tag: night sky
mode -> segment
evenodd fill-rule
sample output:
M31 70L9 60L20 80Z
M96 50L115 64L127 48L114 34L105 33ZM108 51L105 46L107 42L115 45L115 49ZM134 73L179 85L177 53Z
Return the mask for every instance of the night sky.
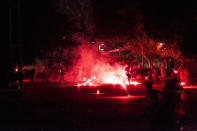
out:
M197 32L197 8L196 6L197 2L195 1L180 1L176 0L170 1L158 1L154 0L150 2L147 2L149 1L144 2L143 6L145 21L145 25L147 29L147 32L151 35L159 36L162 35L161 38L166 39L171 39L174 33L178 34L179 36L178 40L180 41L180 45L181 49L185 55L190 56L191 56L196 53L196 49L195 46L197 42L197 36L196 38Z
M163 0L160 1L156 0L143 1L133 0L92 0L93 16L93 21L96 26L95 30L95 36L100 35L108 36L115 35L118 33L121 35L128 35L131 30L135 30L136 20L136 12L140 12L142 16L143 16L141 20L144 24L143 30L147 32L147 34L157 40L170 40L174 38L174 34L178 34L177 38L180 42L181 49L185 55L192 56L196 51L195 46L197 42L197 2L193 1L182 2L178 0L171 1ZM34 58L44 54L47 50L54 47L54 43L64 43L61 38L65 35L66 30L72 30L69 28L69 24L65 25L65 23L68 23L69 17L59 11L59 1L45 0L35 0L29 1L25 0L21 0L22 16L22 25L23 53L26 63L31 63L34 59Z

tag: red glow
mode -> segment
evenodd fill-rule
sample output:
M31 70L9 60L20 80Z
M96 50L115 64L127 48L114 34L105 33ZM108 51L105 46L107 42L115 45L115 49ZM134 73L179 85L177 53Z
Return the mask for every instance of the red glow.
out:
M101 91L97 90L97 94L100 94L100 92Z
M18 72L19 71L18 68L15 68L15 72Z
M157 47L159 49L161 49L163 47L164 43L159 43Z
M103 97L106 99L113 99L124 100L128 100L132 99L135 100L140 99L146 97L144 96L110 96L108 97Z
M141 83L134 81L130 81L129 83L126 73L125 69L126 65L124 63L116 62L112 62L109 57L105 55L101 55L101 53L98 53L98 45L92 46L88 46L84 44L74 51L77 53L79 53L80 59L76 60L71 72L66 73L65 78L66 80L71 81L77 81L78 84L76 86L80 87L83 86L92 86L90 87L97 86L103 84L109 84L120 85L124 88L126 89L127 85L131 84L132 85L136 86L140 84L142 84ZM130 78L133 79L135 78Z
M126 91L127 89L127 85L129 85L128 81L122 81L118 78L113 76L109 77L108 79L106 78L105 82L100 81L102 82L100 82L96 77L97 76L93 76L93 77L88 79L84 77L83 80L87 80L81 83L78 83L77 85L78 87L85 86L92 86L90 87L94 86L98 86L104 84L110 84L117 85L121 85L121 87L123 87ZM132 81L131 80L130 85L138 86L137 85L141 84L141 83L136 81Z
M22 81L24 82L30 82L32 80L26 79L24 80Z
M176 75L178 72L177 70L173 70Z
M64 36L62 36L62 40L66 40L66 37Z
M188 86L183 86L184 89L197 89L197 85L186 85Z
M129 83L135 86L140 85L138 84L142 84L141 83L134 81L133 81Z
M187 84L185 82L181 82L180 85L183 86Z

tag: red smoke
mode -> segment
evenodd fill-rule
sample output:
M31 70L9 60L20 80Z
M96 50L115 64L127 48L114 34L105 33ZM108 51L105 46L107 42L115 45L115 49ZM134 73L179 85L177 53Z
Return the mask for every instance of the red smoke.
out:
M105 56L105 57L100 54L97 45L84 44L81 46L76 50L75 51L80 57L76 62L75 60L74 66L73 66L71 75L66 75L64 76L68 79L74 78L73 80L77 82L78 82L78 86L82 86L86 85L91 86L106 83L115 84L119 84L123 86L124 87L126 87L125 83L126 84L128 84L128 80L126 75L125 66L117 62L111 62L112 60ZM138 85L136 84L140 84L136 82L131 82L131 84Z

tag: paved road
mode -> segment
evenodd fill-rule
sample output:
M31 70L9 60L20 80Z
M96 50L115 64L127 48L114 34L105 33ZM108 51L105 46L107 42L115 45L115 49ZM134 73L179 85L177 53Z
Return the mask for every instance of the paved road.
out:
M193 131L197 130L197 89L193 87L184 89L184 92L181 97L182 98L181 102L177 105L176 112L169 115L162 112L162 107L160 111L154 111L148 112L143 118L141 115L148 106L150 102L149 100L139 100L146 95L146 89L142 86L134 87L130 87L127 92L119 86L105 85L101 87L91 87L93 88L82 87L62 86L41 84L27 85L24 92L24 97L17 97L14 90L1 89L1 123L1 130L36 130L40 131L57 130L94 130L98 131L109 130L114 130L145 131L149 129L156 129L161 130L169 126L169 123L174 125L176 130ZM166 116L170 116L170 121L166 121Z

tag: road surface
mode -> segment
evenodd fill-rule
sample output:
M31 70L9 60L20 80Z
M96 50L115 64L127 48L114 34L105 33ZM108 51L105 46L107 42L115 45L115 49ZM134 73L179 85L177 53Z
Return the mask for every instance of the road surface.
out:
M146 91L143 86L129 87L127 92L119 86L108 85L104 85L101 87L83 87L60 85L50 85L39 83L41 84L36 84L26 85L23 97L17 97L15 89L2 88L0 89L1 97L1 130L29 130L35 131L74 130L82 130L86 131L88 130L101 131L106 130L145 131L151 128L152 129L151 125L155 125L155 129L162 130L163 126L167 127L169 123L164 121L164 115L152 111L141 118L141 115L151 102L148 100L140 100L146 95ZM177 105L176 112L172 115L172 119L171 123L173 123L174 129L182 131L193 131L197 130L197 85L187 86L184 91L181 97L181 102ZM153 121L157 118L159 117L159 121Z

